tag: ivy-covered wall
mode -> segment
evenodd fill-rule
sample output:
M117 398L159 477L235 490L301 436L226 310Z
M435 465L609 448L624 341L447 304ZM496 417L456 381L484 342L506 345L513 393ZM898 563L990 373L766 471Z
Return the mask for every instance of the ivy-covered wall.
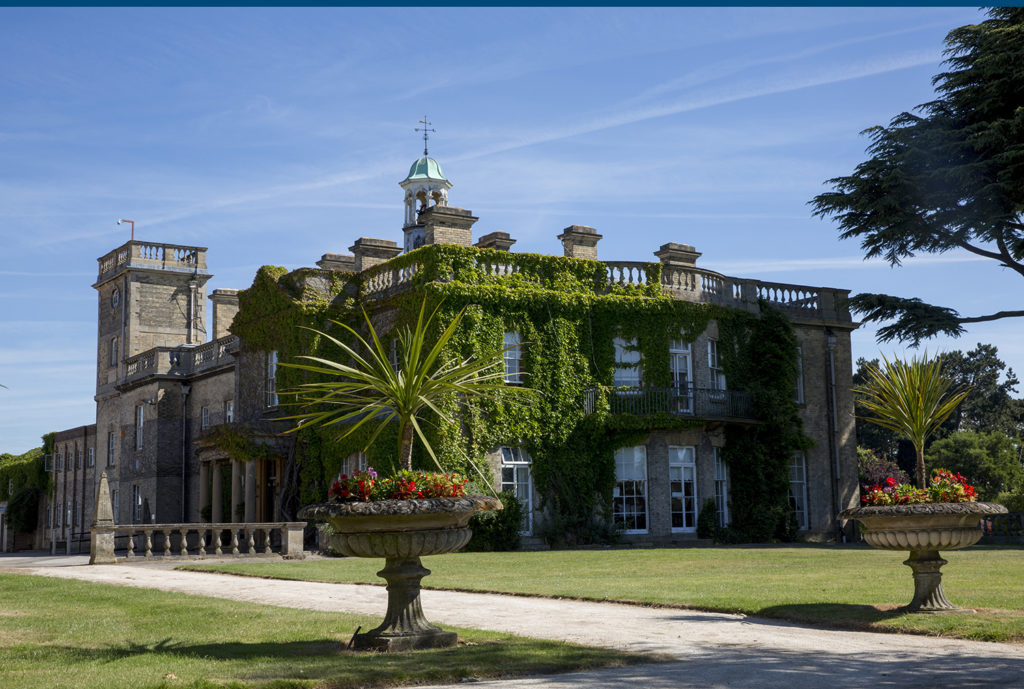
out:
M726 456L733 482L734 537L740 540L764 540L788 536L788 462L793 453L807 445L793 396L796 372L796 343L787 319L763 304L759 313L683 301L661 294L660 263L646 264L647 284L607 287L607 268L602 262L431 244L357 275L263 267L250 288L239 294L240 311L232 326L247 351L277 351L280 361L292 361L301 354L335 355L310 328L331 331L333 319L364 328L360 307L366 307L377 326L410 324L423 301L442 307L436 327L444 328L461 308L468 309L461 330L450 344L451 354L463 357L501 352L505 331L520 334L525 385L536 391L526 404L520 395L506 394L459 409L454 397L446 404L455 424L428 415L424 423L445 468L476 476L489 473L484 457L498 445L522 445L533 459L532 474L552 533L559 533L570 543L592 542L609 536L608 518L615 481L614 449L640 442L652 430L701 426L701 420L669 414L634 415L610 414L606 404L585 415L582 403L586 389L613 385L615 337L634 340L642 358L643 384L660 388L672 385L668 345L681 337L692 343L716 322L723 368L731 389L750 391L761 423L756 429L730 433ZM299 474L298 501L322 500L343 459L365 446L365 433L338 440L336 430L304 429L295 435L295 457ZM396 429L367 449L369 464L383 471L394 466L398 449ZM407 276L409 288L381 298L364 297L386 274ZM279 368L276 376L279 390L294 387L310 375L298 369ZM427 468L431 459L417 451L413 462Z
M31 532L36 528L39 500L42 495L52 490L50 476L45 469L44 456L53 452L55 432L43 435L43 446L20 455L0 454L0 502L7 502L8 523L15 532Z

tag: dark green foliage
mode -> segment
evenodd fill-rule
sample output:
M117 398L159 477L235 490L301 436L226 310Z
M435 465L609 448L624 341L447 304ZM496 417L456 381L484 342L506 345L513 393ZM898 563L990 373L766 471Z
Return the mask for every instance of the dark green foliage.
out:
M498 495L503 507L501 511L489 511L477 513L471 518L470 527L473 532L473 537L464 549L468 551L513 551L519 548L521 540L520 531L524 514L522 505L510 491L502 491Z
M10 526L15 533L29 533L36 530L38 519L38 509L41 492L36 486L26 486L14 494L9 500L7 513Z
M720 527L718 523L716 501L711 498L707 498L702 505L697 520L697 537L703 539L713 539L718 540L718 534Z
M753 542L792 539L796 531L793 527L793 511L789 502L789 466L794 454L808 448L811 442L802 432L802 422L794 396L797 375L796 342L792 327L785 316L762 302L760 316L737 312L719 322L721 338L720 352L731 386L735 380L751 394L755 412L760 423L752 427L730 426L726 428L726 444L722 454L729 468L731 496L730 528L738 540Z
M867 257L882 257L895 266L918 253L939 253L961 249L992 260L1024 276L1024 71L1024 9L1016 7L990 8L988 21L952 30L946 38L946 71L933 78L938 98L917 108L919 115L905 112L895 116L887 127L878 126L865 130L872 141L867 150L871 157L857 167L853 174L827 181L835 189L811 200L816 215L837 219L842 239L858 238ZM961 335L964 324L1024 315L1024 311L1005 311L966 318L952 309L926 304L918 299L864 293L851 298L851 306L869 321L896 320L878 330L878 340L917 343L936 334Z
M942 468L961 473L976 487L981 500L993 500L1002 492L1024 492L1024 467L1021 463L1021 443L999 432L983 433L966 431L954 433L943 439L933 442L927 452L927 466L929 471L938 468Z

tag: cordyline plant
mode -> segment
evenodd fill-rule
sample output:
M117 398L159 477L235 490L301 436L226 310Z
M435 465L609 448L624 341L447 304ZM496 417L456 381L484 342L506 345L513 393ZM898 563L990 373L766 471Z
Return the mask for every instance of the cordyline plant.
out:
M918 489L926 489L924 450L926 440L956 408L969 392L965 389L951 391L952 381L942 375L940 356L931 360L926 353L919 359L915 357L906 362L895 359L891 362L883 355L884 367L867 366L868 385L854 386L853 391L866 396L857 402L875 415L863 419L893 431L909 440L914 446L916 455L915 482Z
M280 365L308 371L328 377L326 381L306 383L284 393L295 395L296 401L289 406L311 407L314 411L284 418L298 420L298 426L346 424L347 428L341 437L346 437L367 425L373 429L366 446L370 446L391 421L398 422L400 469L411 470L414 435L418 437L439 469L443 469L418 420L421 413L429 409L446 421L455 421L440 408L440 401L453 395L491 399L496 391L523 392L524 388L504 385L503 353L463 359L444 355L445 350L462 322L467 307L461 309L432 345L428 341L428 334L440 308L440 304L427 317L427 305L424 299L414 328L401 327L396 334L398 366L394 367L368 315L363 309L369 340L345 323L331 321L354 336L356 345L350 346L326 333L309 328L337 347L341 355L338 360L309 356L299 356L312 364L284 363Z

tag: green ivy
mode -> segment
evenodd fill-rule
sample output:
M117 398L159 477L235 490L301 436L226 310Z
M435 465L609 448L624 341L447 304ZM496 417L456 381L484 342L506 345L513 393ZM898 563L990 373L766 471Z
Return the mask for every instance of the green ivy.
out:
M454 422L429 413L422 421L443 466L471 477L490 474L484 455L500 445L523 446L531 455L533 478L549 523L539 529L572 544L608 539L614 472L614 450L640 442L650 431L701 426L702 422L665 413L637 416L610 413L606 401L588 416L581 406L585 390L613 384L615 336L634 341L643 358L643 380L647 386L670 386L669 344L674 339L693 341L717 320L723 368L732 388L750 391L761 423L754 432L729 430L726 457L732 475L735 529L753 541L786 536L778 526L788 512L788 461L794 452L806 446L795 404L796 343L791 327L783 316L762 303L760 314L679 300L660 292L661 264L646 264L648 284L607 289L607 265L597 261L431 244L355 275L306 270L287 273L281 268L263 267L250 288L239 294L240 312L232 327L247 349L278 351L281 361L312 353L332 355L318 336L299 326L329 331L331 318L363 328L360 306L373 280L386 272L411 275L412 289L370 302L368 309L376 316L387 311L396 325L411 323L425 297L429 308L440 305L437 327L442 330L462 307L469 307L460 332L450 341L448 355L463 357L501 352L504 332L517 331L524 343L522 361L526 385L537 393L527 403L510 394L467 405L452 397L441 408ZM296 453L300 474L299 501L320 501L344 458L365 448L365 432L338 439L338 432L328 427L297 432ZM397 447L397 429L390 429L367 451L369 464L382 471L393 465ZM303 382L306 371L278 369L278 389L284 390ZM413 466L431 469L417 444Z

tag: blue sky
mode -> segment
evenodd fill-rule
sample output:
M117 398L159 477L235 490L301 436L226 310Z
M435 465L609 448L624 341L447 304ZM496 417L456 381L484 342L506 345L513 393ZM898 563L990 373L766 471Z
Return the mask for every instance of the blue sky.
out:
M360 235L401 240L401 180L423 147L414 128L425 113L438 129L429 149L454 184L449 201L480 216L475 233L505 230L518 240L514 250L561 254L556 235L569 224L589 224L603 234L598 256L611 260L647 260L665 242L689 243L703 253L698 265L727 274L790 283L915 296L973 315L1019 306L1019 278L964 253L919 257L898 270L864 260L856 242L840 241L832 223L812 218L807 203L830 177L847 174L864 158L863 130L933 97L929 79L940 70L942 39L950 29L984 18L976 8L373 9L0 9L0 383L0 451L20 452L38 445L40 434L94 421L96 259L129 239L117 218L134 218L138 239L206 246L214 288L245 288L260 265L311 266L325 252L345 252ZM931 352L993 343L1010 366L1024 372L1024 348L1018 320L975 326L959 341L930 341ZM854 333L855 357L904 351L875 341L873 327Z

